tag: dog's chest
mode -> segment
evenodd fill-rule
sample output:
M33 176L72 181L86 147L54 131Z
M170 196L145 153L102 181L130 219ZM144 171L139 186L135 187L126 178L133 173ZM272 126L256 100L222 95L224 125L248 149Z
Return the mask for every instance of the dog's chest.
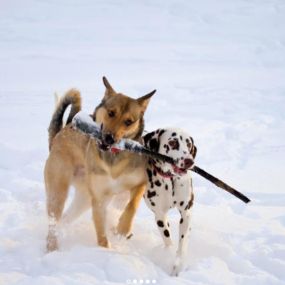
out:
M156 172L152 167L147 168L148 179L147 190L144 197L148 205L154 210L159 208L166 209L182 206L189 196L192 191L191 179L190 175L186 175L181 177L163 177Z
M122 173L122 174L116 177L112 177L111 175L93 175L92 179L92 183L93 185L92 189L94 189L94 195L99 194L114 195L118 194L127 190L129 190L145 181L145 172L141 169L136 169L134 170L126 173Z

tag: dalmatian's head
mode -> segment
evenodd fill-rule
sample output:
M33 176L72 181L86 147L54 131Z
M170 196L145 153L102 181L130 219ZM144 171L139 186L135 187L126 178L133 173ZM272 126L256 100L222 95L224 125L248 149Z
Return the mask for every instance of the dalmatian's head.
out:
M166 129L159 129L148 134L143 137L144 145L149 149L156 152L172 157L175 163L173 165L154 159L153 160L156 166L160 168L165 174L172 175L182 175L187 173L187 170L191 169L194 165L194 160L196 156L197 150L192 137L184 131L179 129L168 128Z

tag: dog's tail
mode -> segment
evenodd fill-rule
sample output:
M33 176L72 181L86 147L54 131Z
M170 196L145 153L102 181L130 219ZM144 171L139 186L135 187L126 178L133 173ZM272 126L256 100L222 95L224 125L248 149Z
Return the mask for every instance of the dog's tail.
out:
M66 124L70 123L77 112L78 113L81 109L81 96L79 91L75 89L71 89L57 102L55 111L54 112L48 129L49 137L49 151L51 148L53 139L60 130L62 129L63 125L63 119L64 113L69 105L71 105L71 108Z

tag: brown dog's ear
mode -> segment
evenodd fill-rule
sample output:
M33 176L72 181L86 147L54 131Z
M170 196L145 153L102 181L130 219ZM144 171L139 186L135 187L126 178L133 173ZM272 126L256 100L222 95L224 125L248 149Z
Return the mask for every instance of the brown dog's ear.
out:
M105 95L107 97L117 94L116 93L115 91L105 76L103 76L103 82L106 88Z
M153 90L153 91L137 99L137 101L143 109L143 113L145 111L147 107L151 97L153 96L156 91L157 90Z

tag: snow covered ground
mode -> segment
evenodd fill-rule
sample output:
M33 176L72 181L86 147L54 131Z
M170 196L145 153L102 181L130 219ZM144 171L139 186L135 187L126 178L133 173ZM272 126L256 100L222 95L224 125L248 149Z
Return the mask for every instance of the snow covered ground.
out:
M112 0L98 1L13 0L0 2L0 218L0 284L72 284L265 284L285 284L285 197L283 180L285 167L285 2L281 0L202 0L118 1ZM175 249L164 249L151 212L142 203L135 221L133 238L126 242L111 235L112 251L98 248L89 212L61 234L61 251L45 254L45 241L47 226L43 177L43 165L48 154L47 129L54 105L53 92L62 93L71 87L76 87L82 91L85 112L91 112L100 100L104 90L101 78L105 74L116 89L135 97L157 88L158 92L153 99L146 114L146 127L149 131L161 126L179 126L189 131L195 139L198 149L197 164L253 198L248 206L193 174L196 198L185 271L178 277L169 277ZM176 233L178 217L174 210L170 216L172 230ZM110 209L109 222L114 223L115 209Z

